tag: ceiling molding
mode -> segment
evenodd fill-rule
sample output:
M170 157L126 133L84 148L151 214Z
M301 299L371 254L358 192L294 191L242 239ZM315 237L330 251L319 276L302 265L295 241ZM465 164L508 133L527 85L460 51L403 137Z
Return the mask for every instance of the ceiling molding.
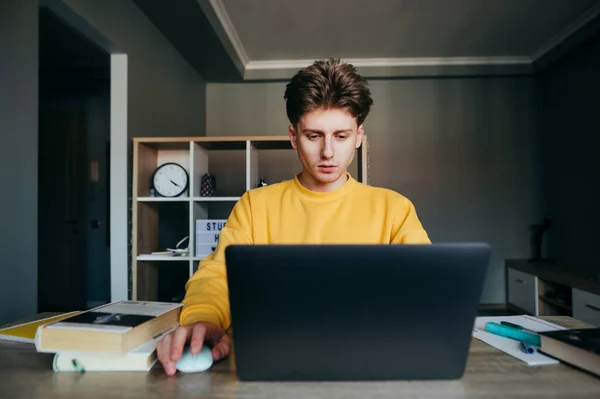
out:
M532 61L529 57L443 57L439 58L367 58L345 59L343 60L354 65L366 78L391 77L439 76L513 74L529 74L533 72ZM291 77L300 69L314 63L313 59L299 60L250 61L245 67L244 80L277 79L287 79Z
M567 25L564 29L549 40L531 55L532 63L537 61L557 47L600 15L600 2L599 2L589 10L583 14L571 24Z
M237 67L242 76L249 59L241 40L230 18L223 3L219 0L198 0L198 2L220 38L227 51Z
M573 45L570 39L600 15L600 1L575 21L569 25L529 56L479 57L404 58L367 58L343 59L355 66L367 77L393 77L479 75L505 75L534 74L541 58L548 58L554 52L564 52L566 47ZM244 80L267 80L288 79L300 69L313 63L315 59L251 61L222 1L218 0L198 0L205 11L211 15L215 28L234 61L239 68Z
M343 59L357 67L385 67L426 66L454 66L477 65L509 65L530 64L532 60L528 57L439 57L434 57L430 58L367 58ZM251 61L246 64L246 70L252 70L290 68L301 68L315 61L312 59L304 60L280 60L258 61Z

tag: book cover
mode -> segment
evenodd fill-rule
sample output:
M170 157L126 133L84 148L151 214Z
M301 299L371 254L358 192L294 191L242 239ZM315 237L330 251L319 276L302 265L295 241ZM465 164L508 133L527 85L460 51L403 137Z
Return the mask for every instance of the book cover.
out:
M586 328L582 329L571 329L560 331L554 331L541 333L541 335L581 349L590 352L600 355L600 328Z
M107 304L76 315L67 319L48 325L47 328L63 328L89 330L112 332L126 332L174 309L180 308L182 304L176 303L141 301L120 301L113 303Z
M179 323L179 318L181 303L142 301L120 301L104 305L88 310L69 318L45 325L37 329L35 340L35 344L37 352L57 352L70 351L94 353L103 353L122 354L131 350Z
M591 373L600 376L600 328L586 328L584 329L571 329L560 331L544 332L540 333L541 341L541 351L564 362Z
M80 313L79 311L75 311L50 317L48 317L23 323L0 329L0 340L4 340L29 343L35 343L35 337L38 327L70 317Z

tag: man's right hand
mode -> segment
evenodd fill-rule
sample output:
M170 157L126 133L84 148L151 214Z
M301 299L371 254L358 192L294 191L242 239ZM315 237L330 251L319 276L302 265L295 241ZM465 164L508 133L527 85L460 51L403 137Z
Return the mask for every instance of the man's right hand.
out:
M206 344L212 347L213 360L216 361L225 357L229 354L230 346L230 338L223 329L212 323L208 322L197 322L192 324L181 326L175 330L161 338L157 345L157 351L158 359L161 363L167 375L171 376L176 373L176 363L181 357L185 345L189 340L191 353L195 355L200 352L204 344Z

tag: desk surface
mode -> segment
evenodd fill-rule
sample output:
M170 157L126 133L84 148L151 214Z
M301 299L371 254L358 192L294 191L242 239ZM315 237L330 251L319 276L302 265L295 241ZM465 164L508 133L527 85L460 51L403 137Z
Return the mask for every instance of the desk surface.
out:
M531 367L473 338L464 378L454 381L403 381L381 382L305 383L250 383L238 381L229 360L217 363L208 372L197 374L178 374L168 378L158 364L149 372L90 372L82 374L72 372L54 373L51 366L53 355L37 353L32 345L0 341L0 398L34 398L45 399L70 397L78 399L101 398L144 398L216 398L265 399L285 397L290 399L301 398L400 398L404 397L451 398L538 398L600 398L600 379L563 364ZM544 317L549 320L567 327L580 327L584 325L568 317Z

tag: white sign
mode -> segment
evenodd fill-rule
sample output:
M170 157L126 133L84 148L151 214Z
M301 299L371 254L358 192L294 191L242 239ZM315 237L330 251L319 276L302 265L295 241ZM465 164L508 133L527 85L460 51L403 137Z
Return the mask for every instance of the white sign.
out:
M223 219L196 219L196 233L203 232L220 232L225 225L227 219L221 220Z

